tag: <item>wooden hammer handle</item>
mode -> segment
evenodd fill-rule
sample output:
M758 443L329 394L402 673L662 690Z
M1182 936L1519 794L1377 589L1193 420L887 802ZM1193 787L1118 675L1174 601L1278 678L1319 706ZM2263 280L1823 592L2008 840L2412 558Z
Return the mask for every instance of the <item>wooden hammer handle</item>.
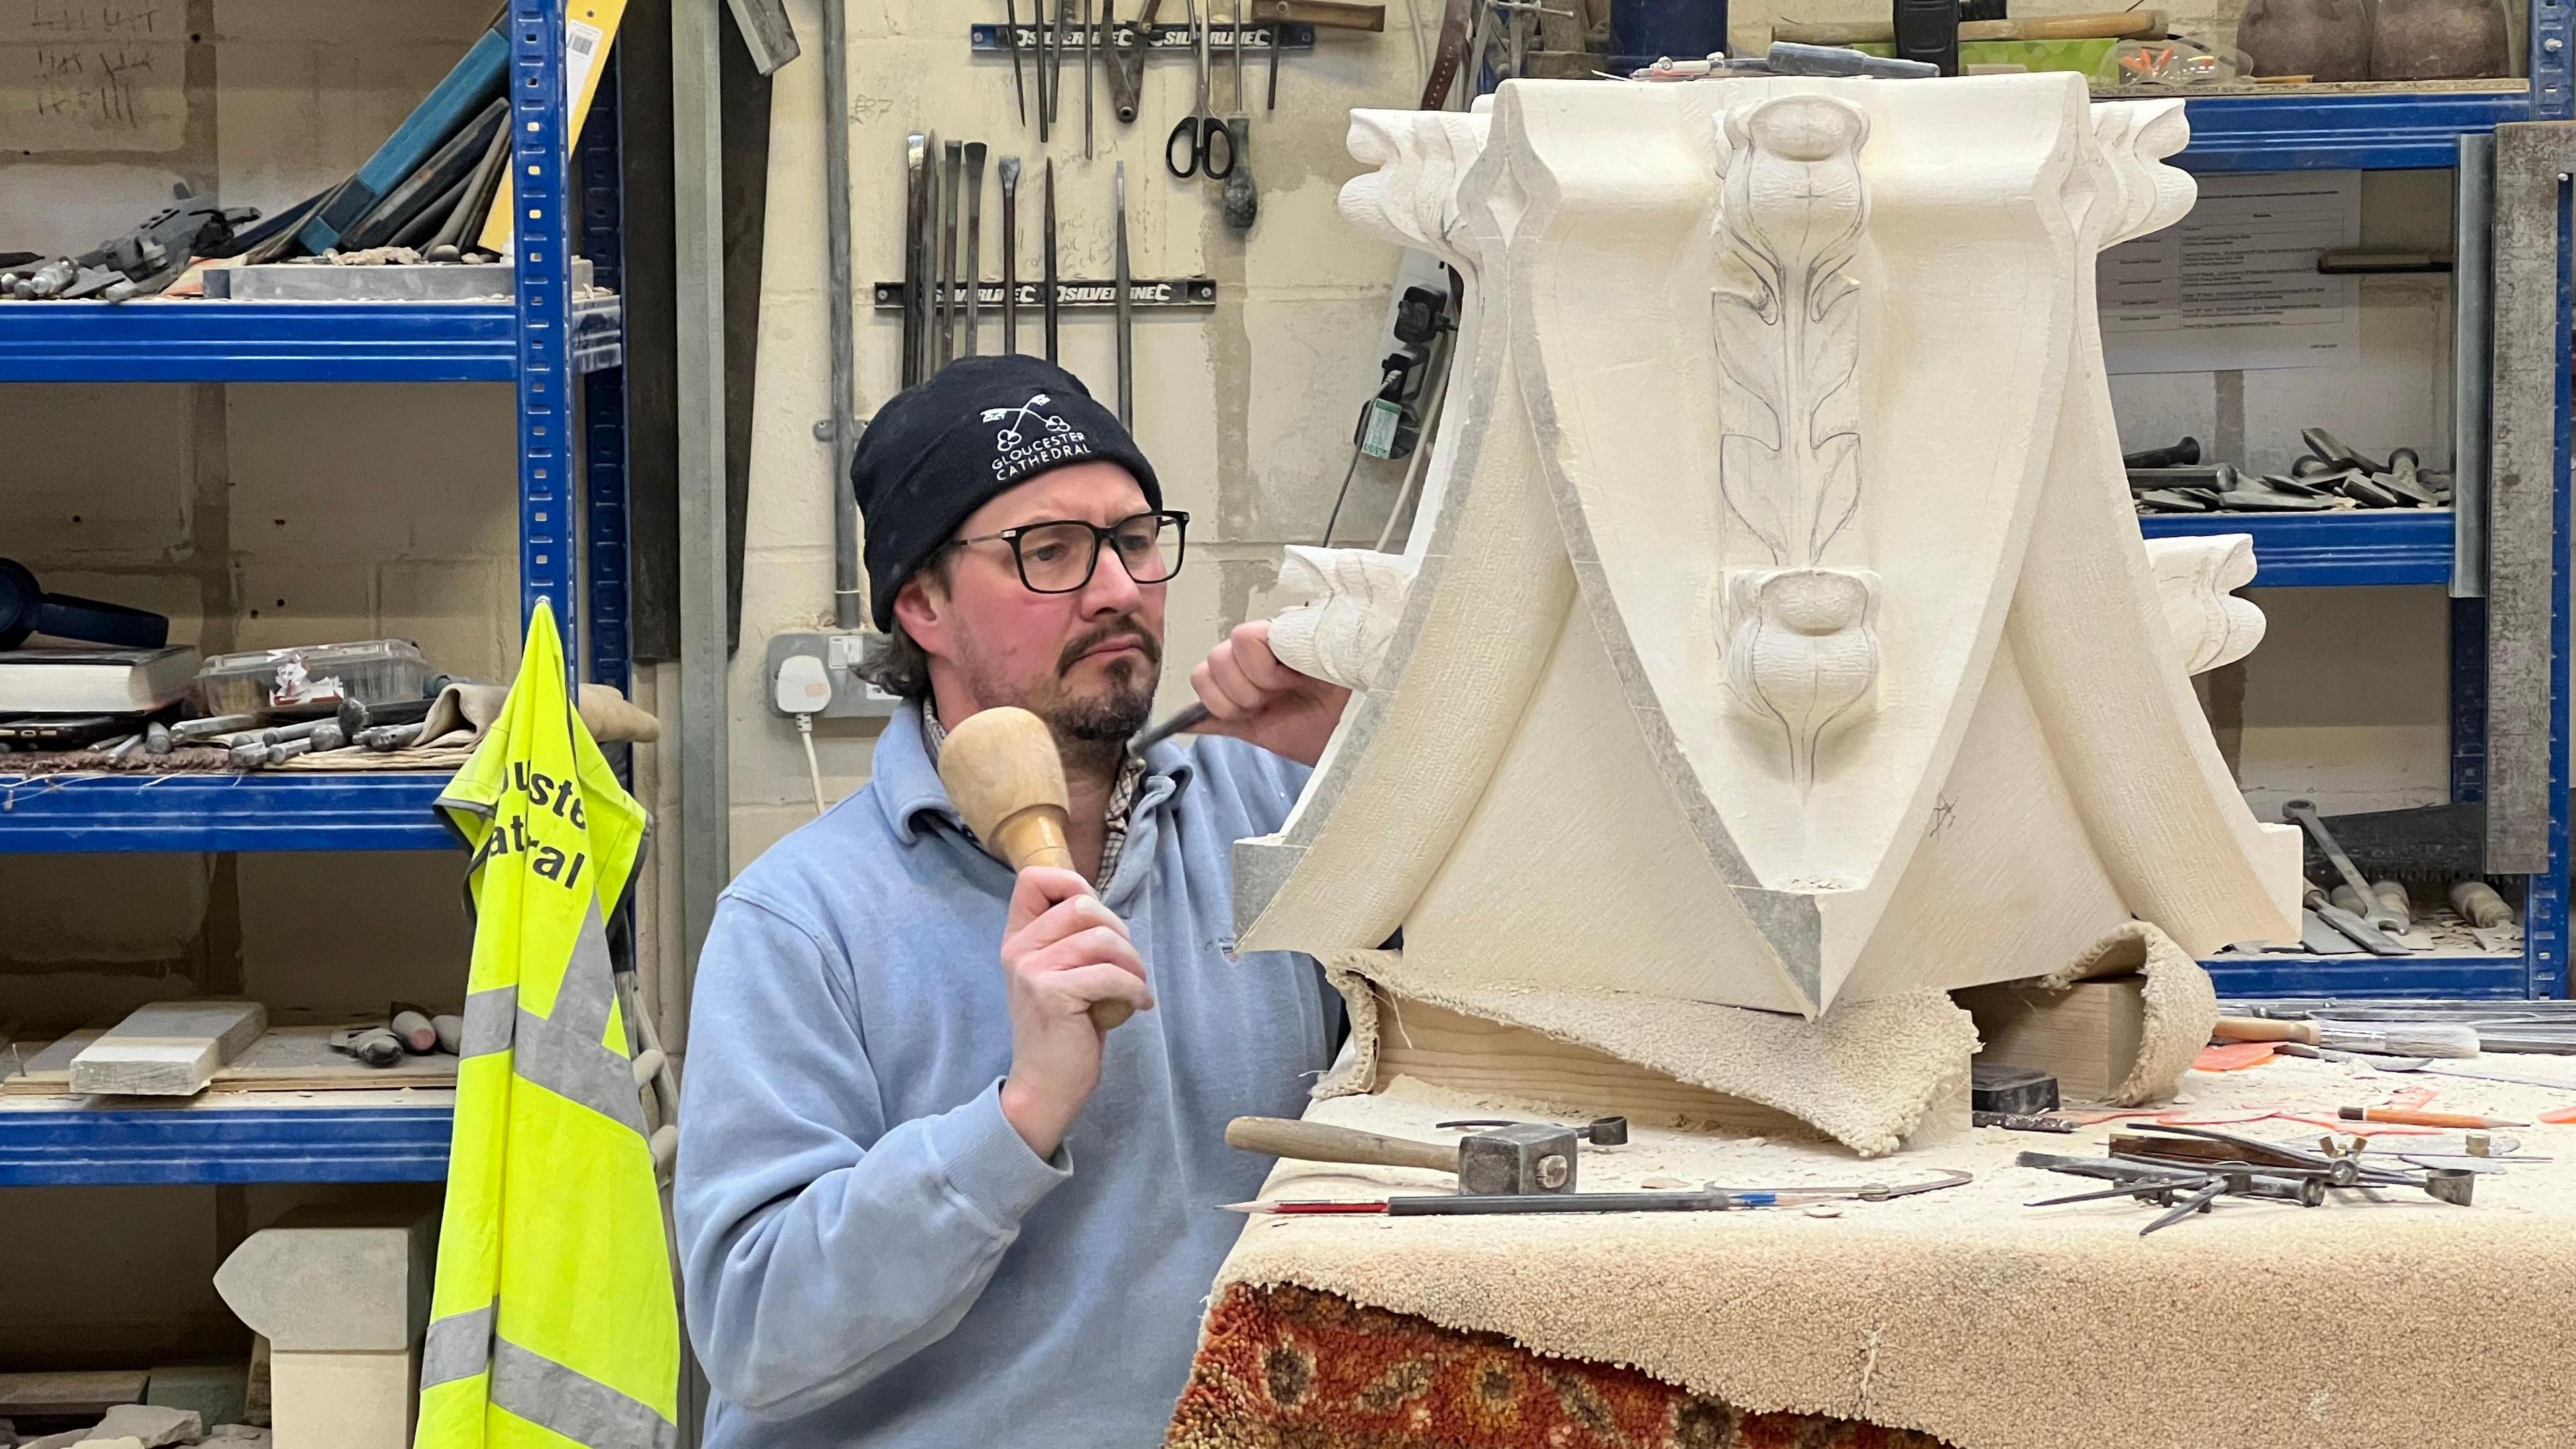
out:
M1457 1146L1390 1137L1341 1127L1295 1120L1258 1117L1237 1117L1228 1124L1225 1141L1233 1148L1296 1160L1420 1168L1455 1173L1459 1167Z
M1016 870L1036 866L1068 870L1074 869L1065 830L1064 813L1051 806L1039 806L1020 811L995 828L995 843L1004 859ZM1106 1034L1132 1018L1135 1009L1126 1001L1105 999L1093 1002L1087 1012L1096 1029Z
M2316 1045L2320 1034L2316 1024L2307 1022L2221 1016L2212 1028L2212 1035L2223 1040L2247 1042L2285 1041Z

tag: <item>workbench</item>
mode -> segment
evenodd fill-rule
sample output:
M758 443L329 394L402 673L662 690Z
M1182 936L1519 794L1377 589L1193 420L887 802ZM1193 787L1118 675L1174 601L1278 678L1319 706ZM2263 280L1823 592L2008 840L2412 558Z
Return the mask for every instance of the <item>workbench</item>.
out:
M1826 1143L1636 1127L1627 1146L1583 1149L1582 1187L1906 1183L1965 1168L1971 1184L1899 1199L1783 1209L1613 1216L1253 1218L1220 1275L1203 1348L1171 1442L1192 1449L1298 1442L1354 1449L1401 1445L1465 1412L1492 1419L1495 1444L1949 1444L1961 1449L2205 1449L2224 1444L2358 1447L2423 1438L2492 1449L2576 1439L2576 1388L2558 1360L2576 1321L2576 1125L2498 1129L2547 1162L2498 1162L2464 1208L2406 1189L2335 1193L2323 1207L2233 1199L2142 1239L2158 1209L2121 1200L2038 1209L2024 1204L2106 1185L2013 1164L2023 1150L2100 1156L2114 1123L2065 1136L1981 1128L1866 1162ZM2171 1118L2313 1145L2323 1129L2289 1120L2238 1120L2267 1105L2319 1109L2378 1102L2407 1087L2438 1088L2435 1109L2525 1119L2576 1101L2576 1059L2494 1054L2457 1067L2569 1083L2562 1092L2284 1058L2238 1073L2189 1072ZM1398 1078L1383 1093L1318 1102L1308 1119L1420 1138L1446 1118L1539 1114ZM1281 1163L1264 1198L1346 1198L1454 1190L1454 1179L1428 1171ZM1358 1359L1373 1386L1336 1398L1317 1389ZM1362 1398L1382 1410L1375 1422L1350 1416ZM2458 1132L2415 1139L2462 1148ZM1640 1440L1640 1411L1664 1425ZM2383 1146L2406 1134L2371 1126Z

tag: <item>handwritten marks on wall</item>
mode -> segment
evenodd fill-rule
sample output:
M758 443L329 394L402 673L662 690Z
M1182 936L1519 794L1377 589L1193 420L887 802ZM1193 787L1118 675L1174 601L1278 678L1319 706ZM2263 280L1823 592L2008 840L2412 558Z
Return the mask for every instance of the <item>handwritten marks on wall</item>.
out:
M184 89L185 50L189 40L184 0L0 0L0 152L162 152L181 146L186 112Z

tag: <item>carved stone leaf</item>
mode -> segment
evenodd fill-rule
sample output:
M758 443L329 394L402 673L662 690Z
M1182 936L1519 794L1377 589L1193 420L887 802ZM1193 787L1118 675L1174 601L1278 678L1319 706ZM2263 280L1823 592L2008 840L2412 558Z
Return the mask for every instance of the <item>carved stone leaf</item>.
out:
M1791 95L1737 108L1718 123L1722 192L1717 225L1722 247L1712 299L1713 332L1720 362L1720 495L1775 564L1812 565L1853 515L1859 501L1858 282L1848 273L1868 211L1857 155L1869 128L1863 112L1829 96Z
M1815 294L1819 300L1815 322L1807 334L1808 375L1819 389L1808 419L1808 445L1814 459L1815 511L1806 544L1808 561L1816 561L1856 511L1860 496L1860 404L1858 379L1858 282L1838 272L1821 277Z
M1719 477L1721 497L1776 562L1786 562L1801 528L1796 486L1784 459L1788 430L1773 402L1788 390L1785 361L1774 339L1779 319L1778 293L1749 258L1733 259L1738 285L1720 285L1712 295L1712 315L1722 376L1720 404L1721 436Z

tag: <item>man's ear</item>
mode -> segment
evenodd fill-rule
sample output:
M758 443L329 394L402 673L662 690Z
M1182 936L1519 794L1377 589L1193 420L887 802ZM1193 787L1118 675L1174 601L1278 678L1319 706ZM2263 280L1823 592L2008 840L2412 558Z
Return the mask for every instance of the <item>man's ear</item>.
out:
M945 610L945 594L926 573L917 573L899 589L893 605L894 620L915 643L931 654L947 654L945 636L948 619Z

